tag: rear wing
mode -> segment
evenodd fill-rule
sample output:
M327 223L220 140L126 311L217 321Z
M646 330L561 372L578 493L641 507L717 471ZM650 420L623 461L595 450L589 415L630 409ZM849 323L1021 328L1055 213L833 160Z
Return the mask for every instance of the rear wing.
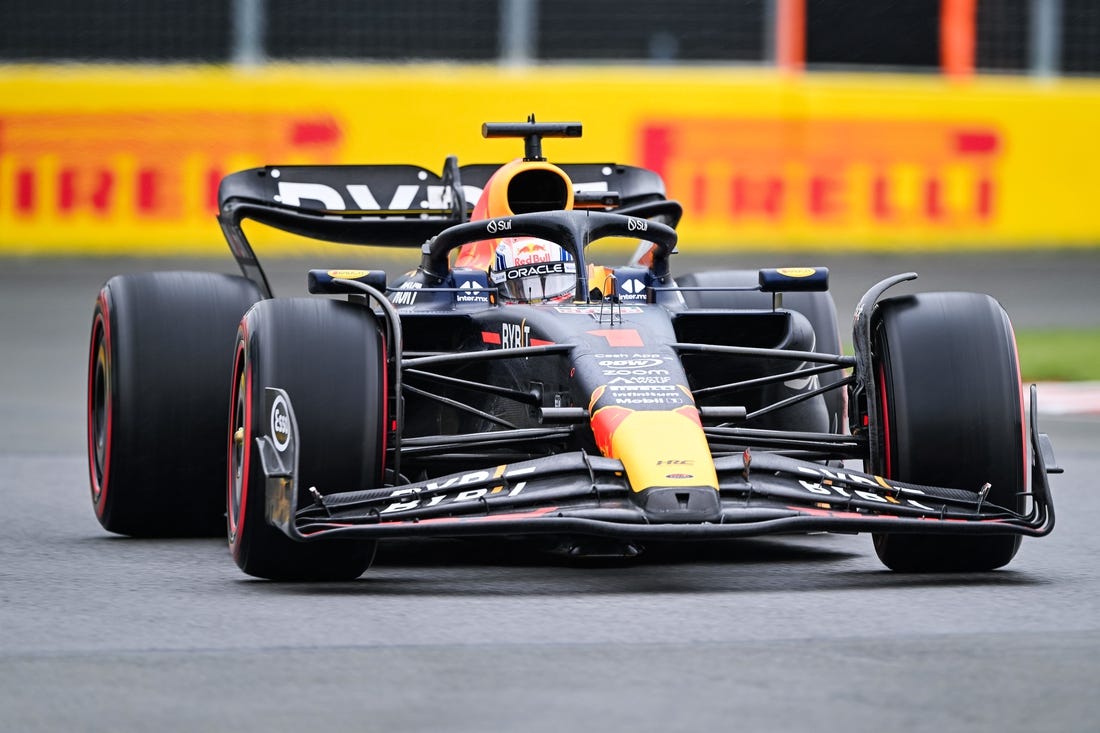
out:
M291 233L323 241L357 245L418 247L450 226L466 221L489 179L501 164L475 164L459 166L454 155L447 158L441 175L415 165L266 166L226 175L219 187L219 225L244 275L253 280L269 298L270 288L252 248L242 230L241 224L246 218ZM601 208L630 208L666 199L664 184L659 174L641 167L589 163L559 165L571 179L580 202L590 202Z

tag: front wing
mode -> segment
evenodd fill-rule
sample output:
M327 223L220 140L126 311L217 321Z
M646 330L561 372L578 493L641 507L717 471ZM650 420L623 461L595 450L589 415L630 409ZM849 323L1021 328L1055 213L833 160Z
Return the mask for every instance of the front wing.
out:
M991 504L979 486L972 490L901 483L846 468L833 468L772 453L744 453L715 459L720 491L676 491L654 501L656 489L636 493L627 482L623 465L617 460L575 452L460 473L405 485L370 490L334 492L332 487L307 487L313 502L300 507L297 456L298 428L288 396L280 389L267 389L268 405L280 395L289 413L289 431L255 438L266 478L266 520L299 542L334 538L363 539L549 534L638 540L653 539L711 539L819 531L958 534L1016 534L1042 537L1054 528L1054 514L1047 473L1057 473L1049 440L1037 430L1035 387L1031 390L1031 486L1025 514Z

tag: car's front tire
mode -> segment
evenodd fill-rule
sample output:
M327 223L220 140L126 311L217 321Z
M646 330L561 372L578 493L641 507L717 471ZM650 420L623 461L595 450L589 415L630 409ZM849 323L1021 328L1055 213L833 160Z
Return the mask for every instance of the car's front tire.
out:
M975 293L927 293L884 300L878 306L873 327L873 361L880 405L879 419L885 438L878 461L885 477L918 484L957 487L978 492L985 482L991 485L986 501L1016 511L1022 511L1026 486L1026 461L1018 361L1014 337L1007 314L991 296ZM1021 542L1018 535L963 536L924 534L876 534L873 546L882 562L893 570L909 572L983 571L1002 567L1012 560Z
M298 422L299 498L313 485L323 493L377 487L384 477L387 397L385 345L374 313L361 306L319 298L265 300L251 309L240 322L234 356L228 439L227 511L229 543L235 562L245 573L265 579L289 581L330 581L355 579L370 566L377 543L345 540L295 541L265 521L265 478L254 439L263 432L265 388L274 386L287 391Z

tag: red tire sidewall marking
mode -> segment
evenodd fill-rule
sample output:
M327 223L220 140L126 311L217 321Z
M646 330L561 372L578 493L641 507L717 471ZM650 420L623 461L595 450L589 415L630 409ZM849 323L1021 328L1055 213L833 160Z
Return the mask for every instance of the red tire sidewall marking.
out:
M385 340L382 338L382 352L381 367L383 372L382 379L382 395L381 399L382 419L382 434L379 478L380 484L385 482L385 468L387 461L387 441L390 427L388 393L389 388L388 357Z
M880 409L883 433L883 464L884 478L892 478L893 470L892 462L891 441L890 419L884 366L880 363L878 369L879 395Z
M111 337L109 308L105 292L101 292L98 297L92 332L88 368L87 415L87 427L89 470L93 505L98 518L103 518L109 486L109 476L113 421L113 390L111 386ZM104 454L102 469L102 477L97 476L94 406L96 370L100 349L104 355L104 408L106 412Z
M249 341L246 321L241 321L239 343L234 365L234 397L231 416L231 428L237 405L237 390L241 389L238 367L242 370L244 377L244 389L243 442L241 452L241 493L237 506L236 516L234 516L234 504L232 495L234 479L232 455L234 438L230 434L227 486L228 490L227 517L231 547L234 557L239 556L247 509L248 487L250 479L250 458L252 438L252 407L253 403L252 386L252 360L249 356Z

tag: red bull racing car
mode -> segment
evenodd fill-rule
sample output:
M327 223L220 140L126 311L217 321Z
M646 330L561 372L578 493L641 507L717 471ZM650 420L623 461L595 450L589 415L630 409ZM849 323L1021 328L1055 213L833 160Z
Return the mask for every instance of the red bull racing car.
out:
M578 123L521 123L486 123L483 135L523 138L525 156L502 165L463 165L448 157L441 173L404 165L263 167L231 174L221 183L219 222L243 275L166 272L114 277L103 286L94 307L88 375L88 452L94 510L105 529L137 536L227 532L234 560L248 575L281 580L353 580L370 566L378 540L415 537L539 537L563 552L632 555L657 540L693 541L803 532L868 532L886 566L901 571L991 570L1011 561L1023 536L1045 536L1055 524L1047 474L1057 472L1049 442L1037 429L1034 387L1027 419L1009 317L990 296L972 293L930 293L885 297L887 289L916 275L901 274L870 287L854 314L853 355L843 355L826 269L813 267L673 274L680 208L653 171L616 164L551 164L542 155L543 138L580 136ZM316 269L307 273L311 297L276 298L241 224L245 219L328 242L420 249L418 268L392 280L379 270ZM601 239L636 239L636 251L623 266L599 266Z

